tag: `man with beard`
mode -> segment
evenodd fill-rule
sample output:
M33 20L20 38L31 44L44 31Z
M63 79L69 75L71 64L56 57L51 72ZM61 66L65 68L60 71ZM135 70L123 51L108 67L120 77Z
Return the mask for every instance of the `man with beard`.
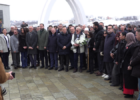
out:
M112 71L113 67L113 60L110 55L110 51L113 49L115 41L115 34L113 33L114 29L113 31L113 26L112 25L108 25L108 34L105 39L104 48L104 62L106 63L106 67L107 73L109 76L110 77L104 80L111 80Z
M44 30L44 25L42 22L40 25L40 31L38 31L37 35L38 33L38 42L37 47L39 50L40 59L42 63L42 66L39 68L44 68L44 59L45 57L45 62L46 66L45 69L49 68L48 67L48 63L47 50L46 49L49 35L48 31L45 29Z
M101 62L101 58L99 50L99 48L101 44L102 37L104 33L102 26L100 26L98 22L94 22L93 25L95 31L94 34L94 38L95 42L94 40L94 46L93 50L96 52L95 55L95 65L98 69L99 67L99 72L96 73L97 76L101 76L103 71L103 64ZM96 63L97 61L97 65Z

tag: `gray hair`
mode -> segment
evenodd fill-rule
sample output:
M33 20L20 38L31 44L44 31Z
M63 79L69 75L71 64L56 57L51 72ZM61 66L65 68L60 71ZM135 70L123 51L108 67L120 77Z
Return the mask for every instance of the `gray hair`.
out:
M81 27L77 27L76 29L77 31L77 29L81 31L83 29Z

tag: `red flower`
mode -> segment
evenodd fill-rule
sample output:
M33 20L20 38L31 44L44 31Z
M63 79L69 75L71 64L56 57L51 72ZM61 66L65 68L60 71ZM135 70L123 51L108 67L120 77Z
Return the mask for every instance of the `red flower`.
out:
M128 49L128 47L125 48Z

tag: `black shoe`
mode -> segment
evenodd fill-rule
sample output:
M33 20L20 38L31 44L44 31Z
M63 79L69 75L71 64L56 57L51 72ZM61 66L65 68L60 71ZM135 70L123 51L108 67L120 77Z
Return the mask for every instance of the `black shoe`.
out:
M121 90L124 88L122 86L119 88L117 89Z
M82 72L82 69L80 67L79 72Z
M111 80L111 78L106 78L103 80Z
M133 98L133 95L126 95L123 97L128 98Z
M90 72L90 74L93 74L95 72Z
M30 66L32 67L29 67L29 69L34 68L34 66Z
M7 66L7 70L11 69L9 68L11 67Z
M36 66L34 66L34 69L36 69Z
M48 67L45 67L45 69L48 69Z
M91 71L87 70L87 74L88 73Z
M54 68L52 67L51 67L47 70L52 70Z
M112 84L109 86L118 86L120 85L116 85Z
M24 69L28 67L22 67Z
M66 68L66 72L68 72L68 68Z
M23 68L21 66L17 66L19 68Z
M11 64L11 66L14 66L14 64Z
M112 83L111 79L109 82L110 83Z
M44 68L44 66L41 66L40 69Z
M76 73L77 71L77 69L74 69L73 73Z
M55 68L55 70L58 70L58 68Z
M61 68L57 71L61 71L65 69L64 68Z
M70 67L69 70L75 69L74 68L74 67Z
M83 68L82 69L82 70L86 70L88 68L85 67Z
M13 67L16 69L18 69L18 67Z

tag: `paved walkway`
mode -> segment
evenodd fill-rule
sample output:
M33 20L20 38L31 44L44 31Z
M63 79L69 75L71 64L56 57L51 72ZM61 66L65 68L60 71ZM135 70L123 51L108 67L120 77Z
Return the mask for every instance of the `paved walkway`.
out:
M136 96L134 99L125 99L123 93L122 95L122 91L118 90L118 87L111 87L108 81L104 81L104 79L100 77L95 76L95 74L93 74L91 75L85 72L81 73L77 72L78 73L73 73L72 71L66 72L64 71L60 72L53 70L50 71L45 69L41 69L37 68L36 70L34 69L21 69L21 68L17 70L11 69L11 70L16 73L16 77L15 79L11 81L7 81L4 85L6 88L8 92L8 93L5 97L4 96L5 100L136 100Z

